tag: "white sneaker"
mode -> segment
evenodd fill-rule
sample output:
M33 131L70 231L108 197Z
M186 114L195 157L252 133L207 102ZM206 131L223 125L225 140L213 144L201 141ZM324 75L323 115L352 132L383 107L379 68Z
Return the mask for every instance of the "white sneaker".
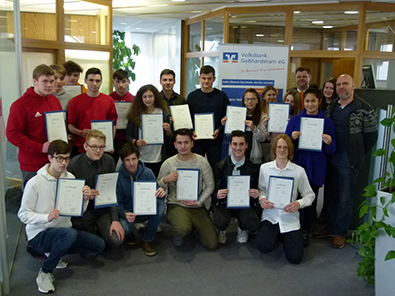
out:
M64 269L68 266L68 262L62 261L64 260L59 260L58 265L57 263L56 269Z
M244 244L242 243L247 243L248 241L249 236L248 235L247 231L243 230L241 230L238 226L238 234L236 240L236 242L240 243Z
M220 245L221 244L225 244L227 240L226 234L226 230L222 231L219 231L219 235L218 236Z
M37 283L39 292L44 293L54 292L55 290L55 286L54 288L53 281L55 280L51 273L44 273L41 268L35 282Z

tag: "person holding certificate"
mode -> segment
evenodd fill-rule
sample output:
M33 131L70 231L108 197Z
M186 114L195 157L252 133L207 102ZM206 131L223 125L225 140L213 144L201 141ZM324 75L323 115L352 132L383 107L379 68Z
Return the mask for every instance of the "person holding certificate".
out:
M85 86L79 83L80 76L83 71L83 68L78 64L70 60L64 63L63 66L66 70L66 74L64 80L64 84L67 85L80 85L82 90L82 93L86 93L88 91L85 87Z
M164 216L166 207L165 198L165 192L162 188L158 188L155 193L156 199L156 215L139 215L134 213L134 200L138 198L149 198L145 196L136 196L132 190L134 182L151 181L156 183L156 178L151 169L145 167L144 163L140 161L140 153L138 149L134 144L126 143L121 150L120 153L122 164L119 170L119 175L117 183L117 197L119 208L120 222L125 231L125 243L132 245L136 242L135 241L133 232L134 228L134 223L141 223L148 221L142 236L142 246L144 253L148 256L155 256L157 252L155 244L153 243L156 234L157 228Z
M111 173L115 173L115 166L113 158L109 155L104 153L106 141L106 137L101 131L95 130L90 130L85 139L84 147L85 152L72 158L69 167L70 172L80 179L85 179L85 183L91 188L95 188L97 175ZM107 246L117 246L121 245L124 238L124 230L119 221L118 206L94 208L95 196L101 193L97 190L92 190L92 195L89 202L87 210L82 217L73 217L72 222L75 229L85 230L95 234L98 233L104 240ZM113 197L116 201L116 196Z
M62 255L80 253L85 258L90 257L94 258L104 250L105 244L103 240L97 236L88 232L73 229L69 216L60 216L59 209L54 209L56 193L56 186L58 178L64 178L75 179L74 175L68 172L66 169L70 160L70 154L72 146L61 140L54 140L49 146L47 159L49 163L42 167L32 179L28 183L23 193L21 206L18 212L18 216L22 222L26 224L27 246L28 250L37 254L41 254L45 259L42 261L41 268L36 279L38 290L42 293L54 292L55 288L53 285L54 278L52 273L55 268L63 268L67 267L67 263L61 260ZM91 193L89 186L85 186L80 194L81 198L80 208L84 198L84 208L85 210Z
M167 159L161 167L158 178L158 182L159 186L167 190L167 217L172 227L174 235L173 242L177 247L183 245L185 237L195 229L199 237L203 247L212 250L217 249L219 245L217 233L208 211L205 207L205 203L214 191L214 180L212 170L207 160L203 157L191 151L194 145L193 136L193 131L186 129L180 129L174 132L174 145L178 152L178 154ZM188 178L187 186L178 179L178 173L181 169L184 172L191 172L190 174L184 173ZM196 200L189 199L185 200L187 196L179 196L178 191L190 193L194 193ZM194 190L190 187L194 187L195 192L190 192ZM194 174L197 170L198 174ZM191 182L194 186L190 186Z
M214 224L219 231L219 241L222 245L226 243L226 231L232 217L237 218L238 224L238 234L236 240L239 243L246 243L248 240L248 232L254 233L259 228L259 218L255 210L255 205L259 196L258 183L259 168L244 156L248 146L246 133L239 130L234 130L230 136L230 147L232 151L232 155L227 157L216 164L214 171L215 183L215 190L213 196L213 203L215 207L213 212L214 216ZM228 176L249 176L248 190L244 199L248 202L243 206L238 208L230 205L228 195L233 189L236 193L238 188L229 188L229 180Z
M170 126L170 116L167 105L162 96L154 85L149 84L141 87L138 91L131 107L127 114L128 122L126 133L126 138L127 142L135 144L139 149L141 156L140 160L158 176L160 167L167 154L167 148L172 136L172 132ZM149 136L149 133L154 133L159 131L155 129L144 129L145 136L143 132L142 119L143 114L163 114L163 121L162 125L163 129L163 138L164 140L162 144L148 144L143 138Z
M334 153L336 149L335 134L335 128L331 119L327 118L319 108L321 103L322 97L321 91L317 88L309 87L304 93L304 109L300 115L296 115L290 119L285 133L291 138L295 147L299 146L300 137L303 136L301 132L301 120L308 118L319 118L323 120L323 130L313 131L315 130L305 131L310 133L310 136L316 135L321 144L321 150L303 149L296 149L294 155L294 162L304 168L308 177L310 185L316 196L318 196L318 190L324 183L326 175L326 170L328 157ZM315 199L312 205L301 210L301 220L304 243L305 248L309 245L309 235L311 227L317 217L316 209L317 203L317 199Z
M271 251L275 248L277 238L280 234L283 239L283 246L285 255L289 263L298 264L302 261L304 250L302 232L300 228L299 215L298 209L311 205L315 197L314 193L311 188L305 170L301 167L291 162L293 158L294 148L292 141L286 134L281 134L273 141L272 150L272 155L275 160L261 165L258 186L260 203L263 210L261 221L261 226L257 236L257 247L263 253L267 253ZM276 178L277 182L269 182ZM278 206L283 203L286 205L282 207ZM297 199L300 193L301 199Z

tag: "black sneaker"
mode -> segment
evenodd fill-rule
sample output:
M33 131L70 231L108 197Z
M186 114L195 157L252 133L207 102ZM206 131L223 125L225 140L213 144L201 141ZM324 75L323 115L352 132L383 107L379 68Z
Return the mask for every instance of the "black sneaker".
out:
M309 232L304 232L302 233L303 239L303 245L304 247L308 247L309 245Z
M131 234L126 235L124 241L126 244L132 246L136 244L136 241L134 236L131 232Z

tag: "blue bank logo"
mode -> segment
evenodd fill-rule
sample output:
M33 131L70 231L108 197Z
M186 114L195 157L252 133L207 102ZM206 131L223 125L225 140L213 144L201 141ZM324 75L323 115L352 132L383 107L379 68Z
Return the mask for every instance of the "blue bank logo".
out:
M224 52L223 55L223 62L226 63L238 63L238 53L236 52Z

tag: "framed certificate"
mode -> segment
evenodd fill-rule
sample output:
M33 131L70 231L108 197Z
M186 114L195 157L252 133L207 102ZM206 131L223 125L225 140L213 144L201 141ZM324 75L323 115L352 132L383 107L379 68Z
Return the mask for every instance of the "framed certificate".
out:
M94 204L95 202L95 208L109 207L117 205L116 188L118 176L118 173L109 173L105 174L96 175L96 180L95 189L99 191L99 195L95 196Z
M73 97L77 96L81 94L82 94L82 85L64 85L63 88L66 92L67 93L71 95Z
M182 105L176 105L170 106L171 118L172 116L174 130L177 130L183 128L192 129L193 127L192 121L189 109L189 106L186 104Z
M286 127L288 123L290 108L290 104L284 103L269 103L268 116L270 118L268 122L268 132L280 133L284 133L286 129Z
M324 118L317 118L301 117L301 121L300 130L301 134L299 140L298 149L318 151L322 151L322 142L323 144L322 136L324 128Z
M282 210L284 206L288 204L292 201L293 188L294 182L294 178L288 177L274 176L270 176L269 181L267 199L274 203L274 207Z
M200 169L177 169L176 193L176 200L182 200L199 201L199 189L200 173Z
M194 140L207 139L213 139L214 127L214 113L199 113L201 114L196 114L194 115L194 119L195 127L194 125L196 135L196 139Z
M106 147L105 151L113 151L114 149L113 143L114 137L114 124L112 120L92 120L91 123L91 129L93 129L101 131L106 137Z
M143 140L145 140L148 145L156 145L154 144L160 145L164 143L164 139L163 118L163 114L161 113L159 114L142 114L141 117L141 135Z
M127 117L126 115L132 104L132 102L116 101L115 100L115 105L118 116L117 122L116 129L126 129L128 121Z
M226 116L227 118L225 125L225 134L229 134L234 130L238 130L245 131L245 122L247 114L247 107L241 107L227 106Z
M227 188L229 191L227 197L227 208L250 208L250 198L249 194L250 184L250 176L228 176L227 181Z
M80 179L62 178L57 179L56 193L55 204L54 208L59 210L61 216L83 216L83 208L84 200L83 193L83 188L85 185L85 180Z
M133 204L133 213L139 215L156 215L157 203L155 193L157 189L157 185L155 181L141 181L139 182L132 182Z
M68 139L66 125L66 112L64 111L51 111L49 112L45 112L45 120L47 136L47 141L51 142L58 139L62 140L68 143Z

